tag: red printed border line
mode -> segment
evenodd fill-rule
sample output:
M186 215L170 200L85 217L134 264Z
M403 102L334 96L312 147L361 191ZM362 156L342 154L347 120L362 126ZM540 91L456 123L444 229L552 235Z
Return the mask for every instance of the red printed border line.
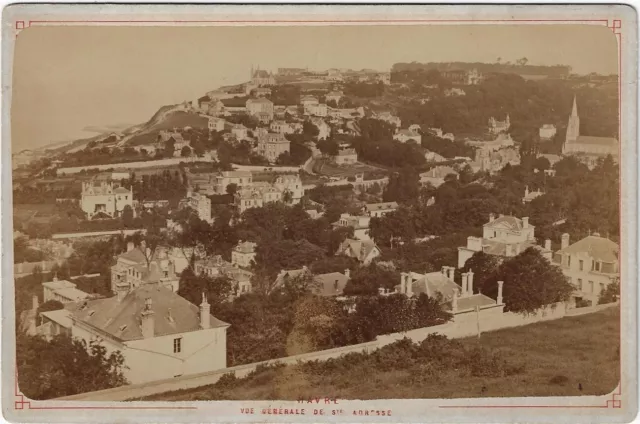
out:
M35 24L39 25L56 24L89 24L96 23L101 24L151 23L164 24L168 23L320 23L419 23L472 22L476 23L485 22L543 22L600 23L607 26L616 36L618 43L618 87L619 109L619 131L618 138L622 137L621 99L622 59L622 21L618 19L594 19L590 20L572 19L515 19L475 20L471 19L439 20L409 19L405 20L155 20L151 21L141 20L43 20L15 21L15 38L23 30ZM17 370L16 366L15 380L15 396L14 409L18 410L31 409L88 409L179 409L197 409L197 407L179 406L174 407L130 406L115 406L111 407L89 406L32 406L30 400L19 392ZM619 384L617 389L611 394L611 398L606 400L604 405L440 405L439 408L606 408L622 408L622 400L617 398L622 395L622 388ZM620 306L622 310L622 297L620 295ZM620 158L622 153L620 144Z

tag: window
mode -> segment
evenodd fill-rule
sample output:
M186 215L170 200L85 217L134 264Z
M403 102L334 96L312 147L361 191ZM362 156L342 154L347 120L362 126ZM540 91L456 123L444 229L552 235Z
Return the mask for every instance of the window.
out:
M601 262L595 262L594 267L595 265L595 271L596 271L600 272L601 270Z
M583 291L582 280L583 279L579 279L578 278L577 283L578 290Z
M173 340L173 352L176 353L180 353L181 351L181 338L177 338Z
M584 262L583 260L579 260L579 270L582 271L583 271L584 267Z
M167 278L168 278L168 271L164 271L164 277Z
M567 266L570 267L571 265L571 256L569 255L567 255Z

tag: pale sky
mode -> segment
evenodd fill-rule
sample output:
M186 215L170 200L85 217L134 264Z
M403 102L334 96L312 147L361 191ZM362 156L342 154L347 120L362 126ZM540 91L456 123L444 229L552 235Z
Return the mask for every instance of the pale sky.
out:
M147 121L159 107L192 99L220 86L247 81L251 64L275 71L280 67L308 67L312 69L343 68L388 70L396 62L436 62L457 61L494 63L499 56L504 61L527 57L531 65L569 64L576 73L597 72L603 74L617 73L617 41L611 30L603 26L548 25L459 25L268 27L162 27L87 26L33 27L21 31L16 42L12 107L12 144L15 149L34 148L53 142L89 137L96 134L82 130L86 127L141 123Z

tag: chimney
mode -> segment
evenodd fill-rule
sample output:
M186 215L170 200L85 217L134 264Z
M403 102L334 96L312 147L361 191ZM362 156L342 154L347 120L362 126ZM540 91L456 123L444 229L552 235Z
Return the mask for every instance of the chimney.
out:
M441 271L442 274L446 276L447 276L447 266L442 266Z
M407 275L403 272L401 273L400 282L400 293L406 294L406 284L405 275Z
M118 282L120 283L116 283L115 290L116 288L116 294L118 302L120 302L125 298L129 291L129 283L127 282Z
M550 239L546 239L545 241L545 245L544 246L546 250L551 250L551 241Z
M489 222L493 222L495 220L495 216L492 212L489 216Z
M208 302L204 292L202 294L202 301L199 307L200 323L200 329L206 329L210 328L210 305Z
M460 296L459 290L455 289L453 294L452 303L452 312L455 313L457 312L458 308L458 300L459 294Z
M33 295L32 298L32 308L34 311L38 309L39 305L39 299L37 295Z
M455 272L455 268L450 266L448 267L447 268L447 278L451 280L455 279L454 278Z
M405 274L406 284L405 282L406 292L407 297L412 297L413 295L412 287L412 283L410 275L410 273L406 273L408 274Z
M127 252L132 251L134 247L134 243L131 241L130 240L127 244Z
M568 233L564 233L561 237L561 249L564 249L568 247L569 245L570 236Z
M498 305L503 304L503 287L504 281L498 281L498 288L497 303Z
M152 309L152 298L145 298L145 305L143 310L141 313L141 329L143 338L150 338L155 336L155 328L154 312Z
M350 269L346 268L348 269L345 269L344 274L348 280L349 278L350 280Z
M524 229L530 228L529 227L529 217L523 217L522 220L522 224Z
M468 273L467 272L468 284L468 294L469 296L473 295L473 282L474 274L471 269L470 269Z

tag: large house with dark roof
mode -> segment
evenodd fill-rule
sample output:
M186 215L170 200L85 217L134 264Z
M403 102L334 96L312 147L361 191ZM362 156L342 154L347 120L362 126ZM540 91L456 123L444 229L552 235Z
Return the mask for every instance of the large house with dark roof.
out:
M535 227L529 223L529 217L518 218L511 216L500 215L496 218L494 214L491 214L488 223L483 225L483 237L477 237L469 236L467 239L467 245L462 247L458 247L458 267L462 269L468 259L476 252L482 252L504 258L516 256L528 248L533 247L540 250L541 254L549 260L551 260L550 240L545 241L545 247L537 246L534 235Z
M124 373L129 382L134 384L226 368L226 330L230 325L219 320L210 314L210 306L204 295L200 305L196 306L164 286L156 284L144 285L134 288L122 283L114 297L70 303L54 314L46 314L46 328L39 328L40 334L68 334L87 343L98 341L107 349L107 353L120 351L124 358L126 367Z
M614 242L595 233L584 238L575 243L569 245L569 234L565 233L561 239L561 249L553 254L553 263L559 267L575 288L572 298L574 302L578 300L590 301L594 305L598 303L598 299L601 293L605 291L610 283L619 279L619 245Z

